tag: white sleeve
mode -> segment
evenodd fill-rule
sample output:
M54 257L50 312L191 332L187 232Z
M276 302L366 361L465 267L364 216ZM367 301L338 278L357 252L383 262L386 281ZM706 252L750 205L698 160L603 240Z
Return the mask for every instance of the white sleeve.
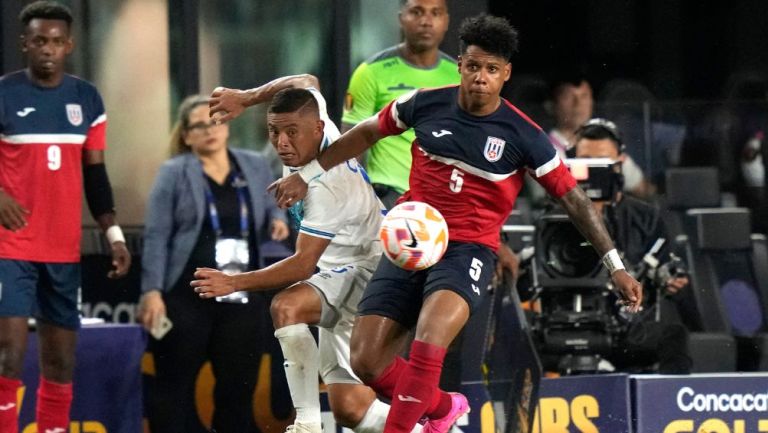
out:
M346 199L335 192L325 181L327 176L321 181L312 182L309 186L309 190L304 201L304 213L299 232L326 239L332 239L345 224L345 216L346 212L344 210Z

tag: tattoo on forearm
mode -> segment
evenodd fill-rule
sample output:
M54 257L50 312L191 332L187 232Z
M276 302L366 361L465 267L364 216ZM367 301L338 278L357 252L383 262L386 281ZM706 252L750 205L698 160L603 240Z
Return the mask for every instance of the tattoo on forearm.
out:
M597 251L600 256L602 256L614 247L613 243L601 217L595 209L591 201L580 187L576 187L561 197L560 202L568 214L573 223L582 234L593 246Z

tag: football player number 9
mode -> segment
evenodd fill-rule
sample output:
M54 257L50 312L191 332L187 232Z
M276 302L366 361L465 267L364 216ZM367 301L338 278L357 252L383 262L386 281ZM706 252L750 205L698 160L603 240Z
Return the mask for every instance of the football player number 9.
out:
M57 145L50 145L47 150L47 156L48 162L47 167L48 165L49 170L54 171L58 170L61 166L61 148Z
M454 168L452 172L449 184L449 187L452 192L457 193L461 191L463 184L463 177L464 173L459 170Z

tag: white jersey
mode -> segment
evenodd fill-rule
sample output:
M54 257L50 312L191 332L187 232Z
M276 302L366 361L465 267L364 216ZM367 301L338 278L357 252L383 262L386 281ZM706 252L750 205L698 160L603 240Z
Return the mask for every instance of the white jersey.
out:
M358 164L356 159L350 159L345 163L337 165L309 183L306 197L293 208L292 216L302 213L299 229L300 233L332 240L319 260L317 265L322 271L350 264L378 260L382 252L379 239L379 231L384 211L384 207L374 192L363 167ZM324 137L321 146L321 150L330 145L340 136L338 129L327 115L325 100L317 89L308 88L317 99L321 119L325 122ZM291 167L290 172L298 169Z

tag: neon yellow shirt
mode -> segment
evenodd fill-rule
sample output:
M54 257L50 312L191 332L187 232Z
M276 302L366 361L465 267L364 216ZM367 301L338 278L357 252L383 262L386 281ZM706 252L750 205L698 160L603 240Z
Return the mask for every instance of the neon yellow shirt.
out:
M358 66L351 77L346 96L342 122L354 125L372 116L394 99L407 92L417 88L446 86L460 83L460 77L455 60L441 51L436 65L430 68L421 68L408 63L400 54L398 47L394 46L378 53ZM367 160L367 171L372 183L383 184L392 187L401 193L408 189L408 182L411 164L411 144L415 137L413 130L409 130L398 136L386 137L378 142L370 149Z

